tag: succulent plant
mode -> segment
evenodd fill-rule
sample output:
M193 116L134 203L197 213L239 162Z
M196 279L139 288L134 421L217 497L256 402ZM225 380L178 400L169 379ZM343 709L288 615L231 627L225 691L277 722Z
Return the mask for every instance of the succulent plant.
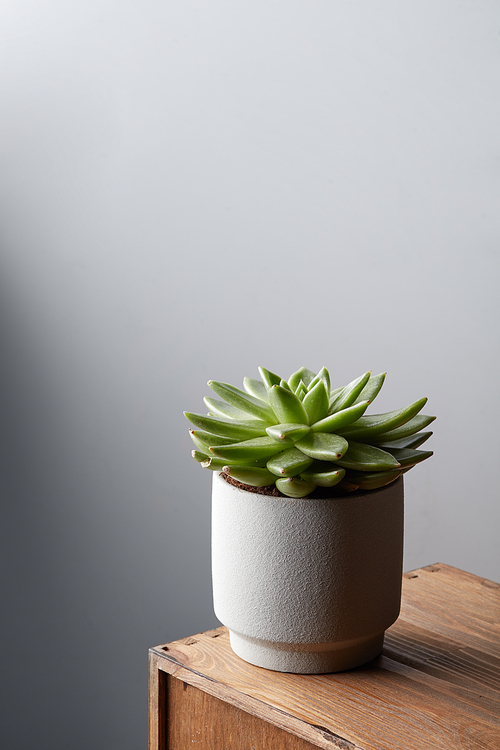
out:
M189 432L196 447L191 454L205 468L223 472L241 483L255 487L266 487L274 484L283 495L294 498L306 497L317 488L336 488L330 494L343 494L354 491L376 489L392 482L415 465L432 455L431 451L417 450L433 433L423 431L436 417L419 414L428 400L423 398L404 408L381 414L364 416L368 406L378 394L384 382L385 373L374 376L368 371L343 387L331 389L329 371L324 367L316 374L302 366L286 380L264 368L259 368L261 380L244 377L243 390L219 381L209 381L208 385L220 399L204 398L208 414L185 412L185 416L197 428Z

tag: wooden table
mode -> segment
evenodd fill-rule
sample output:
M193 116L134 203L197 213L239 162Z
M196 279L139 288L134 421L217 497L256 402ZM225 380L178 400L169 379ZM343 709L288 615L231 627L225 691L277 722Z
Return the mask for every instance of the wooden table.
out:
M398 620L387 632L382 655L366 666L342 673L322 675L297 675L272 672L247 664L232 653L225 627L150 649L150 750L184 750L191 747L209 750L311 750L318 747L327 750L478 750L500 750L500 585L440 563L404 574L402 611Z

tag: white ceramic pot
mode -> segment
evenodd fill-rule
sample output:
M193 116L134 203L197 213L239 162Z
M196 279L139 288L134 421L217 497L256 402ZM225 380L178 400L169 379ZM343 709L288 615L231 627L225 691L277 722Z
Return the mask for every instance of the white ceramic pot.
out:
M213 473L212 560L214 607L217 617L229 629L231 646L237 655L255 665L278 671L300 673L321 673L345 670L365 663L381 653L385 631L397 618L400 610L403 544L403 478L381 489L365 493L325 499L295 499L267 496L238 489Z

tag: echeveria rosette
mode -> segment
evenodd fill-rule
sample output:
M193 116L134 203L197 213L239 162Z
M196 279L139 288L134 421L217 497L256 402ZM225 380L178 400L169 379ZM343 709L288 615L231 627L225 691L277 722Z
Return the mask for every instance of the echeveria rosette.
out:
M344 387L331 389L329 371L323 367L317 375L303 366L286 381L264 368L259 368L261 380L244 377L244 391L223 382L209 381L208 385L219 398L204 398L209 414L184 413L196 428L189 432L197 448L191 454L203 467L224 472L244 484L256 487L275 485L283 495L295 498L305 497L318 488L336 488L332 494L380 488L432 455L431 451L417 450L433 432L422 432L436 417L419 414L428 400L423 398L404 408L381 414L365 416L365 412L382 387L386 373L373 376L368 371Z

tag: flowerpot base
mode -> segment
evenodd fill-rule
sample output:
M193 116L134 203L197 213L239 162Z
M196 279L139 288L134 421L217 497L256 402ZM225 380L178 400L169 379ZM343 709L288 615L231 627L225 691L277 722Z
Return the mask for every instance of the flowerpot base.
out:
M231 648L242 659L254 665L275 671L302 674L318 674L344 671L364 664L378 656L382 652L384 633L369 636L348 641L328 643L306 644L295 644L279 643L248 637L229 630Z

